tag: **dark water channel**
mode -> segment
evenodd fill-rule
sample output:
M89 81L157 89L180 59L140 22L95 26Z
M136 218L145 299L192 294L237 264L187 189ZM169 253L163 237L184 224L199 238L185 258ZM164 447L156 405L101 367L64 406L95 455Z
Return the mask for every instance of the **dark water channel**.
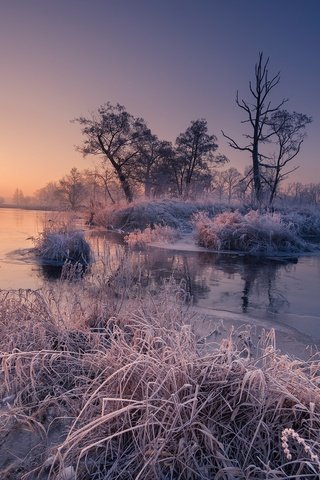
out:
M263 325L281 330L305 345L315 343L320 345L320 256L304 256L289 261L272 259L259 260L238 255L211 253L200 251L183 251L154 247L150 247L139 255L140 274L142 283L152 284L156 290L165 279L173 275L178 282L183 282L195 305L202 312L212 314L227 321L234 319L238 322ZM57 270L49 266L40 266L27 252L32 246L31 237L41 230L43 212L12 209L0 209L0 289L39 288L45 281L52 280L60 274ZM88 237L95 248L104 241L115 244L120 241L119 237L101 232L90 232Z

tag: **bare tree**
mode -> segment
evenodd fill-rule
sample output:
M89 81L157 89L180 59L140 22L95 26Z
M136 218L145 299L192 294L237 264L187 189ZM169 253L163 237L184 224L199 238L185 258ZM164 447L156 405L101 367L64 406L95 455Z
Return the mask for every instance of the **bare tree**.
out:
M305 186L308 192L308 201L310 198L310 203L316 205L318 205L320 202L320 184L311 183Z
M285 193L288 197L296 203L303 204L308 204L308 205L312 204L316 205L320 204L320 183L315 183L303 184L300 182L296 182L292 183L288 183Z
M280 72L270 78L268 70L269 58L264 62L262 51L259 55L258 63L255 66L255 75L254 82L249 81L249 88L252 98L250 102L243 100L239 100L238 91L236 97L236 105L243 110L248 118L241 123L248 123L252 132L244 135L248 141L246 145L241 146L232 138L227 135L223 132L224 137L228 139L229 146L237 150L250 152L252 161L252 174L256 201L260 205L262 201L262 192L261 161L265 161L269 159L261 152L261 145L269 141L271 137L275 135L274 131L268 131L268 119L271 115L280 110L282 106L287 100L283 99L280 103L275 106L271 106L270 96L271 92L278 84L280 80Z
M102 160L98 166L97 164L93 171L89 169L85 171L85 173L88 179L92 179L89 181L93 182L94 190L97 190L97 187L102 188L103 192L104 201L110 200L112 204L116 203L113 197L111 190L111 185L115 183L115 173L111 170L109 165L104 161Z
M81 117L74 120L82 126L82 133L85 138L83 145L77 148L85 155L102 155L109 161L115 172L128 202L133 200L132 188L130 184L130 172L134 171L134 162L139 156L139 147L140 143L149 132L143 119L134 117L126 111L124 107L118 104L114 106L108 103L98 108L97 114L92 115L91 119Z
M82 174L76 168L72 168L69 174L62 178L59 182L59 190L61 195L68 207L74 210L78 209L81 205L86 196L86 190Z
M19 207L23 206L25 203L25 197L22 190L18 188L15 191L12 199L14 204L15 205Z
M214 157L214 153L218 147L216 135L208 135L207 121L203 118L192 122L185 132L180 134L175 141L177 156L175 162L175 173L179 194L183 195L183 189L185 186L185 195L188 196L192 180L203 171L207 173L209 165L213 163L220 163L227 157L221 156Z
M299 167L297 166L287 169L288 164L299 154L301 146L306 135L306 126L312 121L311 117L304 114L295 112L291 113L285 110L279 110L273 114L267 122L270 128L270 131L274 134L277 141L277 153L274 154L272 165L261 163L266 169L272 168L272 173L271 177L267 183L269 183L270 189L269 205L272 205L274 199L278 189L280 182Z
M59 208L61 205L61 193L58 184L55 182L49 182L43 187L37 191L35 197L37 202L42 206L55 208Z
M224 171L213 171L212 174L211 185L211 189L214 194L218 196L220 203L222 200L224 195L225 189L225 180L223 175Z
M236 168L232 167L228 169L222 172L221 171L222 175L224 181L225 189L227 193L228 203L230 203L236 187L237 187L239 183L241 178L241 174L240 173Z
M139 144L139 156L135 166L134 172L132 172L132 176L138 184L142 184L144 189L144 193L146 197L150 197L153 190L156 191L163 176L163 169L167 164L168 158L171 158L172 152L172 146L170 142L159 140L157 136L153 134L149 130Z

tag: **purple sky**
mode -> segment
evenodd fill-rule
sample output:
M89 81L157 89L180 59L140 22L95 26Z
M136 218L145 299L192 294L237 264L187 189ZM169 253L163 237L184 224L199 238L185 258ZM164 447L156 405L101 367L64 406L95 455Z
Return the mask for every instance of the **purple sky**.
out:
M218 136L220 151L230 158L231 164L242 171L249 162L247 156L228 149L220 129L240 140L244 130L240 122L244 118L234 102L237 88L241 97L249 99L248 86L260 49L270 58L270 74L281 72L281 83L274 91L274 102L289 97L286 108L311 115L313 122L296 163L302 166L291 177L291 181L320 182L320 170L318 148L320 127L320 0L312 0L136 0L0 0L0 57L1 61L0 120L0 196L11 196L17 186L29 195L51 180L57 180L75 166L80 169L93 164L89 159L84 160L73 146L82 142L79 125L70 123L71 118L89 114L106 101L123 104L133 115L144 117L150 128L161 138L172 140L189 125L191 120L207 118L210 132Z

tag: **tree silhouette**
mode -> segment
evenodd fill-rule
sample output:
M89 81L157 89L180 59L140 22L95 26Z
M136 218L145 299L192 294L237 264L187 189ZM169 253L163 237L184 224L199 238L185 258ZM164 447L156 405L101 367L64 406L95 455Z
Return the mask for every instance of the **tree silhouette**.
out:
M85 139L82 146L77 148L85 155L102 155L105 160L109 161L115 172L128 202L132 202L133 198L132 188L130 184L130 172L134 172L134 163L139 156L140 148L140 143L145 139L149 132L143 119L134 117L126 111L125 107L118 104L114 106L108 103L99 107L97 113L92 115L91 119L81 117L74 120L82 126L82 133Z
M277 151L274 155L271 165L260 163L267 169L271 168L272 174L269 181L270 190L269 205L272 205L274 199L278 188L281 181L298 168L298 166L292 167L290 170L286 169L287 165L299 154L301 146L306 135L306 126L312 121L311 117L304 114L295 112L291 113L285 110L279 110L272 115L268 122L271 132L273 132L277 141Z
M270 96L272 91L278 84L280 80L280 72L270 78L268 69L269 57L265 62L261 51L258 62L255 66L255 75L254 82L249 81L249 89L252 97L251 101L239 100L238 91L236 97L236 105L243 110L248 118L241 123L248 123L252 132L244 135L248 141L246 145L240 146L234 139L227 135L222 131L224 137L228 139L229 146L237 150L250 152L252 162L252 172L255 196L256 202L261 205L263 194L262 189L261 162L269 160L261 151L261 145L269 141L276 131L268 130L268 120L271 115L280 110L283 105L287 100L283 99L280 103L275 106L271 106Z
M176 157L174 167L174 171L179 194L188 196L190 191L191 183L193 179L209 172L209 166L214 163L223 163L228 160L223 155L213 156L218 147L216 135L209 135L207 123L206 119L199 119L195 121L192 121L190 126L176 138Z

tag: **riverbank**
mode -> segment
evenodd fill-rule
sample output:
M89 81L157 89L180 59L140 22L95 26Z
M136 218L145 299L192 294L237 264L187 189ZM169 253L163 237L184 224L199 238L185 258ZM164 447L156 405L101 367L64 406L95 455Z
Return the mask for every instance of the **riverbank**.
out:
M58 211L49 206L37 205L23 205L19 206L15 204L10 204L2 203L4 204L0 204L0 208L7 209L29 210L42 211Z
M181 236L194 231L196 244L212 251L233 252L255 256L290 256L303 254L309 252L320 252L320 213L315 209L301 208L297 210L292 209L264 210L255 210L247 206L234 206L205 202L197 202L166 199L159 201L143 201L117 208L101 210L94 217L96 224L126 234L126 239L129 245L136 245L141 248L145 244L156 241L163 240L171 243Z

